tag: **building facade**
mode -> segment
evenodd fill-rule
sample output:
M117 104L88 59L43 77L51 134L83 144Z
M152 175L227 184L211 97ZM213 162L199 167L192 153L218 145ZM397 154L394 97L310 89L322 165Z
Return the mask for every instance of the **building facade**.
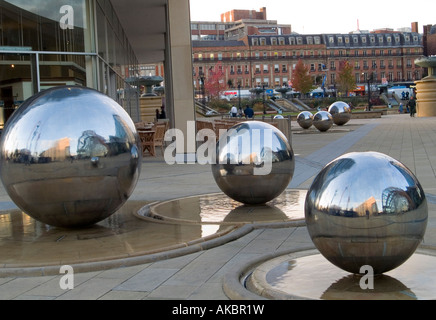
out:
M224 81L231 87L251 88L264 85L271 88L291 85L292 73L295 66L300 58L308 66L315 85L335 88L341 62L348 61L354 68L355 79L357 84L364 84L371 78L374 83L390 83L409 82L421 79L423 70L414 64L415 60L423 55L423 38L421 34L413 32L391 32L390 33L326 34L302 35L298 34L282 35L251 35L237 41L193 41L194 81L195 86L198 90L200 84L197 78L200 74L207 79L208 73L219 62L225 76Z

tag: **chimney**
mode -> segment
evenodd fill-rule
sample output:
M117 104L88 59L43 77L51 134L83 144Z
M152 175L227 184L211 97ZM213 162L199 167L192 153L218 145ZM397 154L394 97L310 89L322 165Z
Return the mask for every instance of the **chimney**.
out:
M412 22L411 26L412 32L417 33L419 33L418 26L418 22Z

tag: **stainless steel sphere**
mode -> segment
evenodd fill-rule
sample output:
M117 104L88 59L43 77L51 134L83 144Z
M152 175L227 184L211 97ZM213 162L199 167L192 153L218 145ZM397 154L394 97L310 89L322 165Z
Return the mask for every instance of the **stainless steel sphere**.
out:
M216 163L212 164L212 172L215 180L220 189L229 197L244 204L264 204L276 198L287 188L294 174L295 162L293 151L288 141L281 131L269 124L257 121L250 121L236 124L222 136L216 145Z
M314 117L312 113L308 111L304 111L300 113L299 113L297 117L297 122L300 126L300 127L304 129L308 129L312 126Z
M329 112L325 111L318 111L314 116L313 121L313 125L321 132L325 132L329 130L333 125L333 120L332 116Z
M344 125L350 121L351 117L351 109L347 103L341 101L337 101L330 106L328 110L331 115L332 115L333 121L336 125L340 126Z
M329 163L316 177L307 194L305 204L305 216L309 233L315 245L323 256L335 265L349 272L358 274L362 266L370 265L378 275L398 267L412 255L424 237L428 218L427 200L419 182L412 172L399 162L388 156L377 152L348 153Z
M0 141L0 176L7 192L16 205L31 217L46 224L59 227L79 227L93 224L108 217L118 210L127 200L135 188L141 167L140 141L133 122L130 117L114 100L94 90L76 86L61 86L44 91L30 98L21 105L7 122Z

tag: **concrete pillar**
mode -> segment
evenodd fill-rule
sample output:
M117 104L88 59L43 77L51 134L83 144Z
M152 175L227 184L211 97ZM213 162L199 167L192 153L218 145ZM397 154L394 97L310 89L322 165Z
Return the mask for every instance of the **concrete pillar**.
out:
M184 150L176 150L176 162L194 162L196 149L195 144L195 136L189 130L188 123L192 124L195 119L195 110L194 93L192 72L193 72L191 39L190 24L190 5L189 0L168 0L167 5L167 30L166 35L165 68L165 77L166 97L167 113L169 117L173 128L181 130L185 138L184 146Z

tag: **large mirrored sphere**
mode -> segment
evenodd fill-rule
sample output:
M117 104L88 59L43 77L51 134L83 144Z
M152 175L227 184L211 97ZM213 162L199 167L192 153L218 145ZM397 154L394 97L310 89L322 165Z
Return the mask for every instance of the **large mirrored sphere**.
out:
M284 134L272 125L257 121L249 121L240 123L232 127L226 134L222 135L216 146L216 163L212 164L212 172L215 180L220 189L229 197L244 204L264 204L276 198L287 188L294 174L295 162L293 150Z
M344 125L350 121L351 117L351 109L347 103L341 101L337 101L330 106L328 110L331 115L332 115L333 121L336 125L340 126Z
M300 113L299 113L297 117L297 122L300 126L300 127L304 129L308 129L312 126L313 122L313 117L314 117L312 113L308 111L304 111Z
M359 275L361 266L371 266L377 275L392 270L406 261L414 252L423 239L427 225L428 215L427 201L420 183L410 170L393 158L377 152L348 153L329 163L315 178L307 194L305 204L305 215L308 231L315 245L323 256L339 268Z
M321 132L325 132L329 130L333 125L333 119L330 113L326 111L318 111L314 116L313 121L313 125Z
M16 205L31 217L46 224L59 227L79 227L93 224L108 217L118 210L131 195L135 187L140 173L142 157L139 138L131 118L120 105L107 96L89 88L74 86L62 86L43 91L24 102L14 113L8 121L2 135L0 143L0 176L7 192Z

